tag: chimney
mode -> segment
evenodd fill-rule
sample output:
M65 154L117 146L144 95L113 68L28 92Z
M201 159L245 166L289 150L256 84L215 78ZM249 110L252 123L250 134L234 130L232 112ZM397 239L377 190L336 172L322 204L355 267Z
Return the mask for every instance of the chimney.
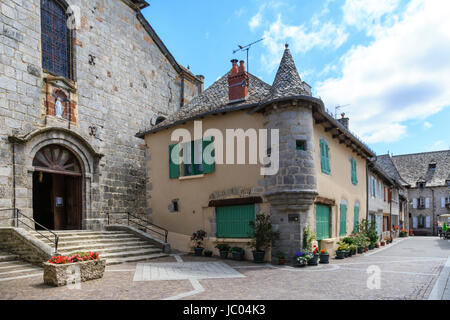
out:
M346 113L342 113L341 115L341 119L337 119L337 121L343 125L348 131L349 128L349 118L347 117L346 119L345 114Z
M238 60L235 59L231 60L232 64L231 72L228 76L229 96L229 103L242 100L246 98L248 94L248 90L249 78L248 74L245 70L244 60L243 62L241 59L239 67L237 64Z

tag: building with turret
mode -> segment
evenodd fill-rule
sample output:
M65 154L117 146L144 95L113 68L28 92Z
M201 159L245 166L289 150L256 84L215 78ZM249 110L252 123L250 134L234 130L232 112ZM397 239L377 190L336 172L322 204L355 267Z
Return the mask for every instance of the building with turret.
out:
M172 247L184 251L191 249L190 235L197 230L205 230L208 234L205 244L208 249L213 249L216 242L225 242L233 246L245 247L249 258L251 253L247 245L253 234L248 222L254 221L257 213L269 214L274 230L280 231L280 237L271 252L266 252L266 260L270 260L280 251L290 257L302 247L303 230L307 225L316 234L319 245L333 252L339 239L351 233L363 218L367 217L366 173L369 160L376 155L348 129L348 121L338 121L326 110L322 101L311 96L311 87L300 78L287 44L272 86L245 71L244 63L233 60L231 70L178 111L160 123L139 132L137 136L144 139L148 155L147 166L147 204L152 222L169 230L169 241ZM187 132L190 140L179 142L180 132ZM213 163L204 159L207 153L215 157ZM278 169L270 172L261 169L274 168Z

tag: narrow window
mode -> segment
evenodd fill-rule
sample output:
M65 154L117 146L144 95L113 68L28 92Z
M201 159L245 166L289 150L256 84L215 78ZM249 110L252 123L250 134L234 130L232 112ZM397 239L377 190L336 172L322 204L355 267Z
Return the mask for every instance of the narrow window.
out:
M41 0L41 32L42 54L42 66L45 71L53 74L71 79L73 79L72 70L72 33L67 26L68 14L67 16L65 8L58 0Z
M296 140L296 150L301 150L305 151L306 149L306 141L304 140Z
M320 150L321 164L321 168L322 172L326 174L330 174L329 154L329 148L328 144L325 140L321 139L320 142Z

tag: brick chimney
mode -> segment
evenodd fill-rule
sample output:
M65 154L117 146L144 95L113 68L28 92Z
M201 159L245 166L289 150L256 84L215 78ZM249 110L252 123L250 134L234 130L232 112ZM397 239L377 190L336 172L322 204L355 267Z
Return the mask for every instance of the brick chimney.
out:
M348 131L349 128L349 118L347 117L345 117L345 113L342 113L341 115L341 119L337 119L337 121L341 123Z
M248 94L248 90L249 78L248 74L245 70L244 61L241 60L239 67L237 64L238 60L234 59L231 60L232 64L231 72L228 76L229 96L229 102L232 102L242 100L246 98Z

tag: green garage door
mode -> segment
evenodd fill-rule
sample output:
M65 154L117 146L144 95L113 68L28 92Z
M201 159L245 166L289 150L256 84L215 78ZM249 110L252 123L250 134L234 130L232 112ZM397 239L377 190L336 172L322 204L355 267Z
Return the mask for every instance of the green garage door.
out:
M329 206L317 204L316 207L316 236L318 241L323 239L330 238L330 208Z
M248 223L251 221L255 221L255 212L254 203L249 205L230 206L220 207L216 207L217 235L217 237L222 238L251 238L253 235L253 230Z

